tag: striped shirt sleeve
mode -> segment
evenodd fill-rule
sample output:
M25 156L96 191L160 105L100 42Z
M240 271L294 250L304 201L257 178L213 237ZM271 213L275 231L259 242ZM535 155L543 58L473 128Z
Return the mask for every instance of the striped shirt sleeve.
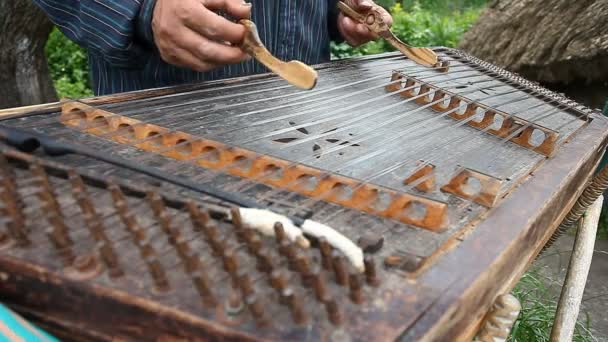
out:
M329 36L332 41L339 43L344 41L344 39L341 35L338 29L338 20L339 10L337 6L338 0L327 0L328 6L328 26Z
M60 29L65 35L85 48L92 54L117 67L130 68L141 66L141 59L146 55L145 50L149 50L153 43L150 23L155 0L34 0Z

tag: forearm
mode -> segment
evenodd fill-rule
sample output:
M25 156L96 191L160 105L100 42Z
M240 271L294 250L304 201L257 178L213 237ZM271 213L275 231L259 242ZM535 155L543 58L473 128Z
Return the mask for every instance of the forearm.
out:
M155 0L129 0L125 1L115 0L34 0L66 36L91 52L98 55L108 62L116 66L129 68L141 66L141 58L143 50L153 48L153 43L150 25Z

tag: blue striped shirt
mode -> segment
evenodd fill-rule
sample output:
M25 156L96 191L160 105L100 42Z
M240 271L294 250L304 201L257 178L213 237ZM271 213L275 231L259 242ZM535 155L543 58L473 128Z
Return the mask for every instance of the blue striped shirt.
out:
M137 90L254 74L268 71L254 59L235 65L229 65L207 72L197 72L167 64L163 61L154 45L151 23L155 0L33 0L42 8L65 35L87 49L89 56L89 65L91 70L93 91L98 95ZM330 60L329 43L331 39L340 40L336 27L337 18L336 0L252 0L252 20L257 24L261 40L273 54L283 60L298 59L310 65Z

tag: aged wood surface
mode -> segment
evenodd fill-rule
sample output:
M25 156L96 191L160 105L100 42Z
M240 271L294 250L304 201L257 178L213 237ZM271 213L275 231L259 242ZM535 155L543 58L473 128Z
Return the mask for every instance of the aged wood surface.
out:
M312 204L312 218L330 225L354 241L368 241L370 232L383 241L372 254L381 284L377 287L362 286L364 301L358 305L359 291L356 278L352 290L333 285L343 280L338 267L328 277L344 311L343 322L314 306L315 300L306 301L310 325L293 324L291 311L273 296L268 309L281 325L260 330L246 313L243 322L231 325L194 298L191 278L180 266L180 253L161 260L170 275L170 282L188 289L160 296L149 290L155 285L146 270L131 264L127 269L130 276L115 282L104 274L85 284L66 279L61 262L48 242L40 247L45 252L39 255L26 252L0 258L0 265L12 274L28 274L22 282L37 286L51 278L59 295L43 299L49 303L61 300L61 289L68 288L84 300L105 303L88 317L62 311L49 313L51 325L80 321L68 328L76 330L81 323L102 337L111 327L95 322L110 306L124 307L127 312L138 312L154 321L162 319L157 330L131 329L133 321L115 322L122 334L149 337L180 330L186 336L205 333L233 336L241 334L258 339L308 338L312 339L395 340L467 338L497 295L508 291L576 199L601 154L608 135L608 120L595 114L590 119L561 100L537 91L513 77L489 70L463 59L451 50L438 50L444 59L450 59L450 73L428 72L396 54L329 64L319 68L319 85L314 91L301 93L274 77L266 76L167 90L148 98L135 94L95 99L103 110L171 129L247 148L260 153L402 191L414 193L449 204L449 226L444 232L433 232L289 192L279 191L265 185L140 150L135 143L119 143L64 126L59 120L58 108L51 108L48 114L36 116L21 115L2 124L33 128L62 140L71 141L206 184L213 184L244 195L279 212L293 212L306 204ZM555 155L551 158L466 125L384 89L394 70L402 68L417 76L433 77L430 83L465 94L468 98L558 132ZM440 189L461 167L486 174L502 181L495 204L489 207ZM159 183L152 179L83 157L63 156L55 160L99 175L149 184ZM435 187L413 187L407 181L421 160L433 164ZM50 306L42 308L12 286L2 288L32 316L42 315ZM168 184L158 184L164 192L210 200ZM107 215L114 204L102 190L95 198ZM120 249L119 257L143 262L135 248ZM138 218L149 224L154 218L154 211L141 204ZM77 232L75 251L89 250L93 244ZM215 260L204 243L195 239L192 245L204 254L202 260ZM218 264L211 263L214 281L229 281ZM379 172L404 161L413 162L380 177L375 177ZM323 253L315 248L311 249L313 262L323 261ZM162 235L161 226L150 225L149 233ZM78 216L71 215L69 227L78 227ZM59 200L70 214L69 196ZM143 199L131 197L127 204L137 206ZM160 250L168 246L162 238L155 247ZM255 270L255 266L246 261L244 269ZM119 222L109 229L123 231ZM262 294L271 294L271 290L261 287ZM69 309L66 303L56 303L60 308ZM220 291L222 298L230 293L227 289ZM120 96L129 96L129 101L121 101ZM121 234L109 236L120 241ZM247 252L237 254L248 260ZM183 231L192 233L187 223Z

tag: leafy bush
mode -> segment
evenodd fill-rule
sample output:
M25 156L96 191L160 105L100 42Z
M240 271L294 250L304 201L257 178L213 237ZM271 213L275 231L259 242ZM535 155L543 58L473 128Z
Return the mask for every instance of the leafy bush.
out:
M64 97L78 98L93 95L92 91L90 87L89 78L88 60L86 51L63 35L56 27L50 35L45 48L46 55L50 70L51 76L54 81L55 87L59 96Z
M389 8L394 20L392 30L402 41L414 46L441 46L452 47L456 46L462 35L476 20L485 1L476 0L483 5L466 7L457 10L445 12L447 7L443 8L444 11L434 10L434 6L439 6L439 3L452 3L444 1L436 0L422 5L416 1L406 11L399 2ZM392 46L383 40L378 40L356 48L351 47L345 43L337 44L332 43L332 59L380 53L395 50Z

